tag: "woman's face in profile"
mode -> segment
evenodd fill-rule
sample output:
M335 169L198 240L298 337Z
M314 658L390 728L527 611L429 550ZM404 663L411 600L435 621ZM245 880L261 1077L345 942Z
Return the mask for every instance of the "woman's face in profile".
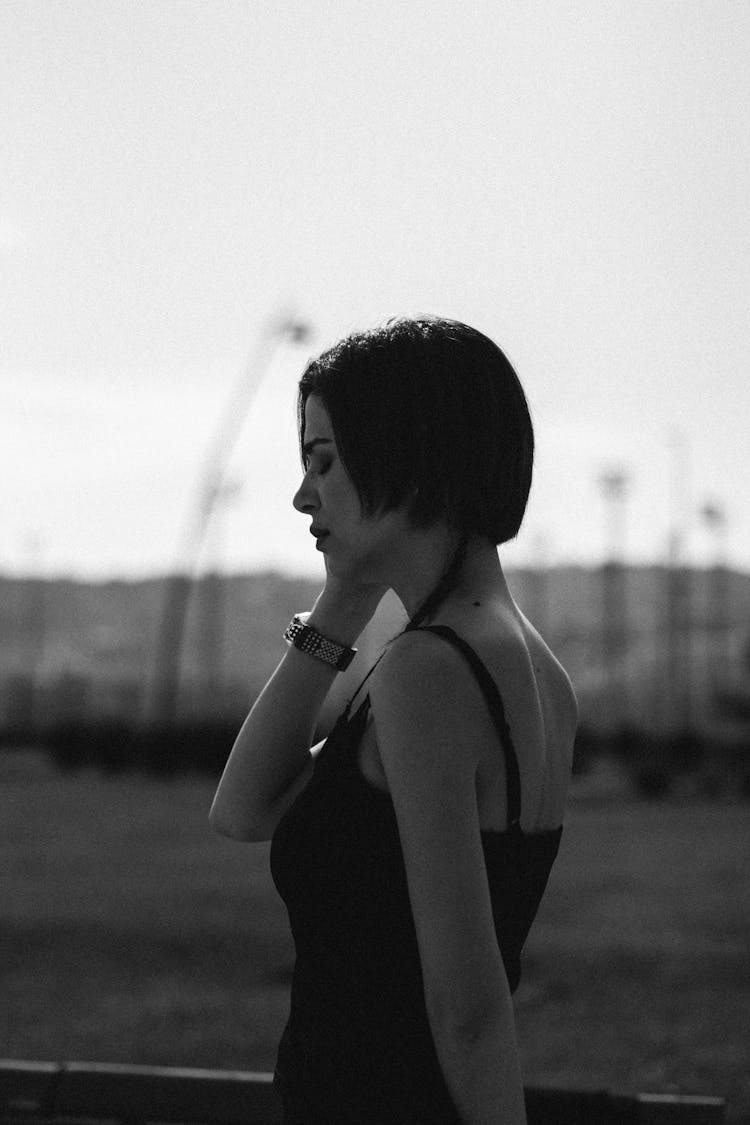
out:
M359 581L378 582L385 580L383 570L392 556L395 545L394 536L398 535L403 547L403 536L408 526L405 513L398 509L373 516L365 514L357 491L338 453L332 425L327 411L318 396L310 395L305 404L303 444L303 462L305 469L303 480L293 499L293 505L300 512L311 517L311 533L315 536L317 549L325 555L327 570L338 577L348 577Z

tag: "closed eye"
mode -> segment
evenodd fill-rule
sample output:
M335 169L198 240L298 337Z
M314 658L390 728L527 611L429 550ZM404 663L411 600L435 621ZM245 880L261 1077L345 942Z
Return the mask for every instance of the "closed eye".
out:
M332 459L318 461L317 468L312 464L310 456L303 459L303 466L305 474L309 473L311 470L317 473L318 476L324 476L329 470L333 463Z

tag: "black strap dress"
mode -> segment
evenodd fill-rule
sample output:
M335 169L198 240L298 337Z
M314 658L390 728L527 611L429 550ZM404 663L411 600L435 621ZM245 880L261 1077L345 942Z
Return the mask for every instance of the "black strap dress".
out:
M352 714L350 700L316 759L311 780L280 821L273 836L270 855L272 878L288 910L296 953L289 1018L279 1048L274 1082L283 1102L286 1125L456 1125L458 1117L441 1072L428 1022L417 942L395 812L389 794L369 784L359 769L356 750L364 731L370 705L368 695ZM520 827L521 791L518 763L499 690L474 650L448 626L426 626L465 656L488 704L506 758L508 829L481 833L497 939L512 992L517 988L521 974L520 954L541 899L560 844L562 828L525 834Z

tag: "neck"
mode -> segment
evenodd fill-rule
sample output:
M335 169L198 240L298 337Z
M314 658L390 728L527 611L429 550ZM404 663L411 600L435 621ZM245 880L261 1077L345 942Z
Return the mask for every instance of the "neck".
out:
M439 532L433 529L411 544L403 565L393 577L391 584L409 616L413 616L440 581L450 563L456 548L456 536L444 529ZM496 547L487 540L473 537L468 542L464 559L448 596L451 602L458 600L484 600L510 597Z

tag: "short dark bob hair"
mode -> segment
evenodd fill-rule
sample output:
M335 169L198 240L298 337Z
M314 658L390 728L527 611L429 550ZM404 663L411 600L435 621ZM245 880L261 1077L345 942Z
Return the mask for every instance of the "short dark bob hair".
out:
M534 443L533 430L526 398L516 373L501 349L482 333L462 323L437 317L395 318L378 328L348 336L307 364L298 386L298 428L301 448L304 441L305 405L310 394L319 398L330 418L338 452L368 515L407 504L415 526L427 527L443 521L463 536L479 535L498 545L515 537L520 527L531 486Z

